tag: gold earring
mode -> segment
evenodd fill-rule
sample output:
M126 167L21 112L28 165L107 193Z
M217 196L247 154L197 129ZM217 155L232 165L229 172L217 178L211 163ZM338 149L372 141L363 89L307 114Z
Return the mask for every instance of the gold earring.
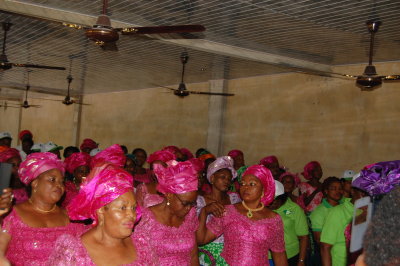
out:
M169 199L166 204L167 206L171 206L170 205Z

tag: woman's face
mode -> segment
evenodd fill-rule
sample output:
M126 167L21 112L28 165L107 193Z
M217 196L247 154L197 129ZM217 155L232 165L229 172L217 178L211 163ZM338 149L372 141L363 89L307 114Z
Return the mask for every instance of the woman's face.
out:
M127 157L126 160L125 167L124 167L126 171L130 173L132 176L134 171L135 165L134 161L130 158Z
M293 177L291 176L285 176L284 178L283 176L282 183L284 187L284 192L287 193L292 193L295 188L295 182Z
M210 180L214 189L216 189L222 192L226 192L228 191L231 184L232 176L232 174L230 170L225 168L219 170L212 175L211 174Z
M142 151L138 151L134 153L136 161L136 162L138 166L142 167L144 164L147 158L147 155Z
M343 188L341 182L332 182L329 186L325 191L327 198L338 202L343 196Z
M319 180L319 178L320 180L323 174L322 168L318 165L316 165L312 171L312 173L311 173L313 177L314 178Z
M279 163L277 162L271 162L273 163L269 163L265 165L271 172L272 176L273 174L274 179L276 179L280 176L281 172L280 168L279 167Z
M244 166L244 158L242 154L241 154L237 155L237 156L233 158L234 163L234 167L235 169L239 169L240 167Z
M81 165L83 166L76 167L74 171L74 177L75 181L77 184L81 184L82 182L83 177L87 177L88 173L89 175L90 170L89 166L85 165Z
M252 175L246 175L242 177L242 180L240 184L240 195L243 201L248 202L259 200L260 200L264 193L264 189L262 184L260 180L256 177Z
M136 211L137 205L134 193L131 191L120 196L116 199L103 207L98 211L99 219L102 219L104 228L111 237L123 239L130 236L134 227L135 222L136 218Z
M64 193L64 177L59 169L51 169L39 175L36 179L32 181L32 187L33 193L37 194L41 198L50 203L57 203L61 198Z
M175 194L169 193L168 192L166 196L170 203L170 208L175 215L181 218L184 218L189 212L192 208L196 206L197 192L198 191L193 191L191 192L184 193L180 194Z

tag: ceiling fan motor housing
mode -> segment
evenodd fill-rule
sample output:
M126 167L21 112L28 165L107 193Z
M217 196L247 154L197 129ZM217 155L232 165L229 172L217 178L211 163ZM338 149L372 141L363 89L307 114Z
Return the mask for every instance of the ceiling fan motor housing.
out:
M86 31L85 33L88 38L96 42L105 43L118 41L119 37L119 36L118 32L111 27L111 23L109 17L105 15L100 15L102 16L99 16L95 26L87 30Z

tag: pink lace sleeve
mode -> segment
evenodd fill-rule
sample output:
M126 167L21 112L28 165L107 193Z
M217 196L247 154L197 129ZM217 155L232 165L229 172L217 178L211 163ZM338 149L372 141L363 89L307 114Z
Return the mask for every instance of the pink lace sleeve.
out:
M55 247L48 260L46 264L46 265L50 266L61 266L78 265L77 263L76 252L76 247L80 246L80 243L77 243L78 239L70 235L66 234L60 236L57 240L55 244Z
M136 197L137 201L140 206L144 206L144 198L147 192L146 184L142 183L138 185L136 189Z
M283 252L285 251L284 232L283 227L283 223L279 215L277 215L276 224L276 231L275 229L272 233L271 231L271 237L272 239L270 248L272 252Z
M217 237L219 237L223 232L223 221L224 217L218 218L217 218L213 216L209 222L207 223L206 227Z
M13 209L4 219L1 227L2 231L7 233L12 236L13 226L17 219L15 215L15 210Z

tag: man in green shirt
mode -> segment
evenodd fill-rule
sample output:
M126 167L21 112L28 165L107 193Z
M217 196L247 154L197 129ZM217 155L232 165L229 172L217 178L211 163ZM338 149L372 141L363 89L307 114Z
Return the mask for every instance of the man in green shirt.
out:
M321 204L316 207L312 212L310 216L311 223L311 227L315 241L319 244L320 242L320 235L327 216L332 208L337 205L343 203L343 189L341 181L336 177L329 177L325 179L322 185L322 190L324 194L325 198L323 199Z
M286 193L277 197L274 202L268 207L273 210L280 215L283 222L284 228L284 233L285 247L289 265L304 265L305 261L307 247L308 241L308 227L306 217L302 208L290 199Z
M352 193L352 199L344 201L344 203L332 208L327 216L324 224L322 228L321 236L320 240L321 248L321 252L322 262L323 266L343 266L347 265L347 256L346 243L345 238L344 231L346 227L352 220L354 209L354 202L359 199L365 196L366 193L358 189L353 187L351 191Z

